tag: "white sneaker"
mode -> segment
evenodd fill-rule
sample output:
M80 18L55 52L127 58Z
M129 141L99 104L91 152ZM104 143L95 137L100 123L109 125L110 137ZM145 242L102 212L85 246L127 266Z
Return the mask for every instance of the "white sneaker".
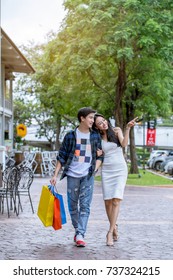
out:
M82 235L80 234L79 233L76 237L76 246L79 247L85 247L86 245L86 244Z

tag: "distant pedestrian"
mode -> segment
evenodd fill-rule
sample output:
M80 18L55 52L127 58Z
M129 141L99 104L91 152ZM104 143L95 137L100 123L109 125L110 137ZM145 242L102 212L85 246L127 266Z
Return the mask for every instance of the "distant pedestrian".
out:
M98 168L103 160L103 155L97 156L97 150L101 148L101 139L100 135L96 132L92 130L92 126L94 121L95 110L89 107L84 107L79 110L77 115L79 123L79 126L73 130L69 131L65 136L59 151L57 158L57 163L54 175L50 182L54 185L56 184L57 177L61 167L64 167L61 179L67 176L67 195L69 212L71 217L72 223L75 230L74 239L78 247L85 247L86 245L84 239L87 227L88 220L90 213L90 206L92 199L94 180L94 176L95 172Z
M124 137L122 131L119 127L113 128L109 122L100 114L95 114L93 128L97 130L100 134L102 138L102 149L104 156L104 160L101 168L102 182L103 197L105 204L106 211L109 222L109 229L106 238L106 243L108 246L112 246L114 241L118 240L117 220L119 212L120 207L120 203L123 198L124 190L126 183L128 172L122 149L122 147L126 147L128 145L129 135L130 128L135 125L136 118L128 123L125 132ZM100 150L97 155L101 155L102 153Z

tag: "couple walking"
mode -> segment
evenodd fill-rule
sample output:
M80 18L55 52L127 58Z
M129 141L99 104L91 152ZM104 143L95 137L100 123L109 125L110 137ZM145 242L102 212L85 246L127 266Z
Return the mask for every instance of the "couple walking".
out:
M90 207L92 199L94 182L94 176L98 170L101 165L103 197L105 203L105 207L109 223L109 227L106 239L106 244L109 246L113 245L113 241L118 239L117 225L117 221L120 205L122 199L127 178L127 166L121 148L127 146L129 137L130 128L135 125L135 119L131 121L127 124L124 137L121 128L113 128L109 122L101 115L96 113L96 111L89 107L84 107L79 110L77 115L79 123L79 126L67 133L64 138L57 157L57 162L54 175L51 179L51 184L55 185L59 171L60 171L63 166L63 170L60 180L67 176L67 193L68 207L73 227L75 231L74 236L74 241L78 247L85 247L86 245L84 239L87 227L88 220L90 213Z

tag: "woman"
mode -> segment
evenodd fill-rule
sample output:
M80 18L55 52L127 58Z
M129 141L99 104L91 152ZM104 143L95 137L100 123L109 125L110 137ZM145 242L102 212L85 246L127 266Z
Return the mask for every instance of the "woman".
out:
M122 147L126 147L128 144L130 128L134 126L136 118L128 123L126 127L124 137L122 131L119 127L113 128L109 122L100 114L95 114L93 128L98 130L101 135L102 139L102 151L98 151L98 154L104 152L104 159L101 172L102 178L102 182L103 198L105 203L105 207L107 215L110 225L109 230L106 237L107 238L106 243L109 247L113 245L113 241L117 241L118 237L117 226L116 222L119 214L120 203L123 198L124 190L126 183L128 172L122 149Z

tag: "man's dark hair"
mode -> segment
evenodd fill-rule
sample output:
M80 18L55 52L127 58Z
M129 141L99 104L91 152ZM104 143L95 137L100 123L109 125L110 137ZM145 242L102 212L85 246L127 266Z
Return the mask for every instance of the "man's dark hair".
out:
M96 111L90 107L84 107L80 109L79 110L77 116L78 117L78 121L81 122L81 117L85 117L84 118L91 113L96 113Z

